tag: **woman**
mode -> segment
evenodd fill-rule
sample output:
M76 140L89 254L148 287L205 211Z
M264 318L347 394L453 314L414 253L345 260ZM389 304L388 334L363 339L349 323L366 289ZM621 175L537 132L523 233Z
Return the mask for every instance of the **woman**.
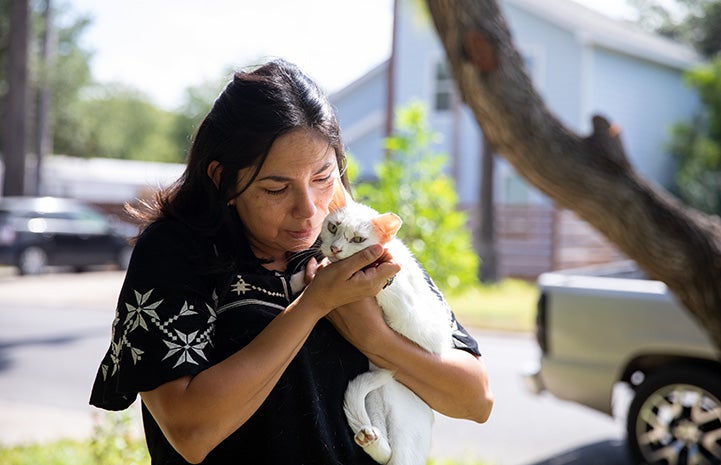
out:
M90 403L111 410L126 409L140 393L146 439L153 463L374 464L354 441L342 411L343 395L348 381L368 369L368 361L396 371L396 377L442 414L484 422L493 405L485 369L474 342L459 325L454 341L457 348L442 358L427 353L387 328L373 296L401 269L381 247L370 247L345 260L321 267L308 251L317 238L337 181L349 186L342 170L345 162L337 122L329 104L316 85L295 66L275 60L251 72L237 72L199 128L191 149L186 170L177 183L157 196L157 203L145 214L146 226L138 239L121 293L110 348L100 365ZM291 275L300 269L308 285L296 296L290 287Z

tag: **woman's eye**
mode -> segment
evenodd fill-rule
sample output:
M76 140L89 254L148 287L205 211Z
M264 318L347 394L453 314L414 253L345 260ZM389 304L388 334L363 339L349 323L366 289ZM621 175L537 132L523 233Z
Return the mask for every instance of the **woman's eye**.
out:
M335 234L337 230L337 226L336 225L332 223L328 223L328 230L333 234Z
M359 236L354 236L351 240L352 243L363 243L366 239L366 238Z
M327 176L316 180L317 183L322 184L326 184L330 183L334 180L332 174L330 174Z
M282 187L284 188L276 189L265 189L266 193L272 195L277 195L281 194L287 190L287 187Z

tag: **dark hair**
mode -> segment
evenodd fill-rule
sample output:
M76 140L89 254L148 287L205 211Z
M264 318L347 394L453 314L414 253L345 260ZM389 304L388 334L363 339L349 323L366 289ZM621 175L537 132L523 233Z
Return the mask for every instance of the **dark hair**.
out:
M274 60L251 71L236 72L232 80L217 98L212 108L200 125L192 143L185 171L175 183L157 193L154 202L141 216L146 225L162 218L174 218L184 223L197 233L206 236L225 235L233 243L243 238L235 209L227 206L228 201L241 194L253 180L262 166L274 141L280 136L299 128L311 129L327 139L334 150L341 170L346 165L336 116L327 98L315 83L296 66L284 60ZM243 186L237 187L239 169L255 167L255 175ZM222 168L218 188L207 173L212 161L218 161ZM348 189L347 179L343 173L342 180Z

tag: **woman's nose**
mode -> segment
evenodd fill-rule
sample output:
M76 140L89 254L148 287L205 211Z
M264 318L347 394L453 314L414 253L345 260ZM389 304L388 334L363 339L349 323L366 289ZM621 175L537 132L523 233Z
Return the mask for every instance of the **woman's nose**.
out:
M315 199L312 192L308 190L300 192L296 198L296 203L294 207L294 212L296 216L303 218L310 218L314 216L317 210L315 203Z

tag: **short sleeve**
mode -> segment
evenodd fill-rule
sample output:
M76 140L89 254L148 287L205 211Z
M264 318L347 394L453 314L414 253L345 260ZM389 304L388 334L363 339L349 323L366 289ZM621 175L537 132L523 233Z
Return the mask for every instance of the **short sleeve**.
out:
M454 348L466 351L477 356L481 356L481 354L477 342L456 319L454 314L451 311L452 327L452 339Z
M92 391L90 404L110 410L121 410L132 404L139 392L153 389L169 381L200 372L210 365L216 315L216 297L208 279L199 273L191 258L201 252L202 244L192 238L190 231L177 223L163 222L149 227L137 241L119 298L113 323L111 344L100 365Z

